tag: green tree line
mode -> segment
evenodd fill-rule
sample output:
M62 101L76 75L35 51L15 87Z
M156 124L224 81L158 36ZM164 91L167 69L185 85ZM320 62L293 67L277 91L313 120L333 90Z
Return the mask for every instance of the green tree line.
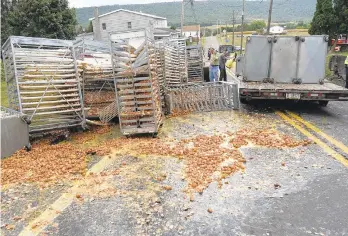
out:
M313 17L311 25L309 29L309 33L313 35L326 34L330 36L330 38L335 38L339 34L348 33L348 0L317 0L316 9L315 13Z
M62 39L74 39L76 32L76 27L77 23L75 9L70 9L68 5L68 0L1 0L1 45L5 42L9 36L14 35Z

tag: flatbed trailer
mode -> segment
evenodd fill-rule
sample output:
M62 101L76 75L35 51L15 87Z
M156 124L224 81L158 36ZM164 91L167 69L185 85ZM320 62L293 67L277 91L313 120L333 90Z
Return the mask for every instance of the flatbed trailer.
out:
M330 101L348 101L348 89L341 86L335 84L325 79L323 84L293 84L275 83L253 82L247 82L243 81L242 76L236 76L232 70L230 70L229 73L231 77L234 82L238 83L239 87L239 95L241 103L246 103L252 100L294 100L317 101L322 105L326 105Z
M252 100L258 100L262 99L266 100L298 100L317 101L324 105L326 105L328 101L348 101L348 89L344 88L326 80L323 84L287 84L255 82L243 82L238 79L239 85L240 98L241 102L246 102Z

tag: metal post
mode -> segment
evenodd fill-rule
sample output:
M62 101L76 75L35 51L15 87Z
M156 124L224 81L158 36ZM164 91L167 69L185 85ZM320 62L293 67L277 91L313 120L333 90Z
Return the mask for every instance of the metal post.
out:
M239 100L239 93L238 84L233 84L232 87L233 104L233 109L237 110L237 108L238 110L240 105Z
M228 36L227 31L227 20L226 23L226 29L225 27L226 34L225 32L226 44L227 42L227 37L228 39L227 34Z
M101 33L99 17L99 11L98 7L96 7L94 8L94 12L95 26L96 26L94 30L93 30L95 38L95 40L100 41L101 39Z
M244 18L245 4L245 0L243 0L242 16L241 31L241 41L240 54L244 53L243 52L242 50L243 46L243 39L244 35L243 37L244 25Z
M235 41L235 28L234 30L235 24L235 10L233 10L233 20L232 18L233 26L232 41L232 46L236 45L235 44L234 39Z
M19 87L18 74L17 69L16 56L15 49L11 38L10 41L12 53L13 64L14 70L14 78L16 82L17 96L19 104L19 111L22 112L23 112L22 107L22 101Z
M182 2L181 17L181 35L183 38L183 32L184 18L184 0Z
M269 12L268 19L267 31L267 35L271 34L270 33L271 20L272 12L273 4L273 0L270 0Z

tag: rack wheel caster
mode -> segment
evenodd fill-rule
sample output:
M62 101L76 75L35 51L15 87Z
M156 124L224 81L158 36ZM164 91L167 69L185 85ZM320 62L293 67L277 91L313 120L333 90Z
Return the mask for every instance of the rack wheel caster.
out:
M152 134L152 138L156 138L158 134L157 132L156 132Z
M25 150L28 152L32 150L32 145L31 144L27 144L29 145L25 146Z

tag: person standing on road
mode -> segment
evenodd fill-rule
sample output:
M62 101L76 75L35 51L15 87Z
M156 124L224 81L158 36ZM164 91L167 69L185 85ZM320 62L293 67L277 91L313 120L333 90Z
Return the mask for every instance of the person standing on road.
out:
M219 79L219 58L216 50L212 48L211 51L210 68L210 82L217 82Z
M227 60L228 52L227 50L225 51L220 55L219 60L220 77L220 81L227 81L226 67L225 67Z
M345 62L346 77L345 89L346 88L348 88L348 57L347 55Z

